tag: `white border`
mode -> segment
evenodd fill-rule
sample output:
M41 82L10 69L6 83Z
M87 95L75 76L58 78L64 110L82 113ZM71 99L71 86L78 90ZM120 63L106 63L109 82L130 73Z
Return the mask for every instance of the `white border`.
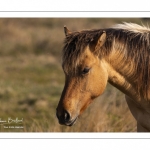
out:
M0 3L0 17L3 18L13 17L14 18L22 18L26 17L31 18L57 18L64 18L68 17L73 18L107 18L112 17L117 18L130 17L135 18L150 17L149 4L149 0L142 0L139 5L139 1L133 1L134 4L132 4L132 1L126 0L127 1L109 0L101 1L97 0L87 1L76 0L76 1L65 0L61 1L55 0L29 0L6 0ZM117 150L124 149L134 149L138 150L145 149L149 149L149 143L150 133L0 133L0 148L5 149L25 150L30 149L56 149L60 148L61 150L80 149L93 150L98 149L113 149Z
M23 150L32 149L41 150L46 149L50 149L73 150L81 149L92 150L97 150L101 149L104 150L111 149L120 150L134 149L139 150L143 149L145 150L149 149L150 134L144 133L138 133L140 134L134 133L83 133L34 133L1 133L0 136L0 148L7 149Z
M125 0L127 1L113 0L102 0L104 1L94 0L90 1L76 0L71 1L69 0L10 0L4 0L6 1L1 1L0 6L0 11L149 11L149 1L147 0L137 1Z
M18 139L13 139L2 140L1 138L1 141L0 148L6 150L4 149L10 150L14 149L15 150L47 150L45 149L52 150L108 150L106 149L111 150L135 150L133 149L140 150L149 150L149 140L142 140L142 141L139 139L134 140L122 139L106 139L108 140L100 139L89 139L91 140L83 139L78 139L74 140L70 139L63 139L59 140L53 139L40 139L42 140L36 139L31 139L33 140L27 139L22 140Z
M23 17L32 18L67 18L65 17L70 18L108 18L112 17L117 18L140 18L145 17L149 18L150 16L150 12L142 12L130 11L126 12L122 11L112 11L114 12L106 11L95 11L93 12L89 11L83 12L79 12L71 11L73 12L61 11L51 11L33 12L34 11L29 12L25 11L27 12L22 11L16 12L9 12L11 11L4 12L0 11L0 17L2 18L6 18L10 17L15 18L25 18Z
M0 133L0 139L32 139L64 139L150 139L150 134L148 133L112 133L97 132L85 133L80 133L75 132L65 133L61 132L61 133L54 132L50 132L40 133L41 132L36 133L32 132L34 133L12 133L14 132L9 133L5 132L7 133Z

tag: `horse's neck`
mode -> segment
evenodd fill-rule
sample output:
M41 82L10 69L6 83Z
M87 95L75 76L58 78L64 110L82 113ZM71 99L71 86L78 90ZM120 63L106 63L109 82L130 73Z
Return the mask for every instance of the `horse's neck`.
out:
M130 65L132 64L127 65L119 63L119 59L122 59L118 57L116 57L117 59L112 61L112 63L110 60L109 64L107 61L104 61L104 64L107 69L108 75L108 82L114 86L125 94L132 98L137 100L138 102L141 98L140 95L138 95L136 90L135 87L134 83L132 79L132 69L129 69L129 65ZM119 67L120 69L118 72Z

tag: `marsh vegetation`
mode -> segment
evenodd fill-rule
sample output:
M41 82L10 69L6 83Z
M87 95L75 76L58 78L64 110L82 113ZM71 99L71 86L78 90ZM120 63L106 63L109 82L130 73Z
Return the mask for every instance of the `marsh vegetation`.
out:
M138 18L132 19L134 18L114 18L101 19L95 18L80 18L76 19L62 18L39 18L35 19L21 18L13 19L15 18L1 18L0 21L0 95L0 116L1 120L7 120L8 117L15 118L23 118L23 128L17 128L13 129L5 128L1 123L0 128L0 132L136 132L136 123L129 110L125 101L123 94L115 88L108 84L106 89L102 96L96 99L82 115L74 126L68 127L59 125L55 114L56 112L56 107L60 97L64 84L64 75L61 66L61 49L62 51L64 37L63 26L67 25L70 30L77 30L97 28L108 27L117 23L121 23L124 21L137 23L141 24L141 20L145 25L149 20L144 20Z

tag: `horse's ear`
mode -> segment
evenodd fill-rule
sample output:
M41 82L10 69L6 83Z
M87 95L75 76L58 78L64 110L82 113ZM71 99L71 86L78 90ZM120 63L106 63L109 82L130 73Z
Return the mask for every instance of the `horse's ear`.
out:
M95 50L99 47L103 46L104 42L105 44L106 38L106 32L104 30L101 36L100 36L98 40L96 45Z
M104 44L106 40L106 33L104 30L100 37L96 40L97 39L94 40L93 38L91 41L90 45L89 45L92 52L96 53L95 54L99 51L100 47L102 47Z
M64 32L66 36L70 34L72 32L69 30L68 29L65 25L64 28Z

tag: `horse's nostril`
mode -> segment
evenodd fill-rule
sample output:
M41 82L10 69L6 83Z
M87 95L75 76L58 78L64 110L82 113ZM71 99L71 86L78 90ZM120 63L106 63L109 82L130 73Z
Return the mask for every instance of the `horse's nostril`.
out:
M65 124L64 123L69 121L71 117L69 113L65 110L62 110L60 114L60 111L58 114L58 110L56 114L56 115L58 119L61 124Z
M70 115L65 109L64 114L64 119L65 121L69 121L70 119Z

